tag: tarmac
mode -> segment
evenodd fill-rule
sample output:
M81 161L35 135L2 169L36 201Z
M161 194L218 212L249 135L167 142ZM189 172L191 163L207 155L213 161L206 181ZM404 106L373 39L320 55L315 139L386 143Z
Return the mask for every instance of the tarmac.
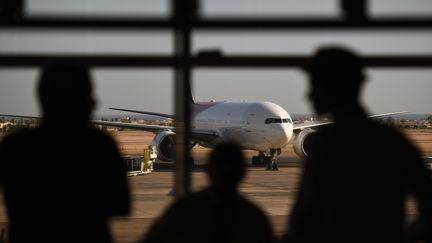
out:
M246 176L239 187L240 193L255 204L264 211L272 226L276 237L280 237L286 230L291 209L295 201L298 188L298 183L302 170L301 162L297 161L285 162L279 161L279 171L265 171L264 167L258 166L248 166ZM132 203L133 207L131 215L128 217L117 218L112 220L111 225L113 236L116 242L135 242L146 234L153 223L175 199L172 194L173 188L174 173L170 165L159 165L155 171L147 175L139 176L129 177L129 181L132 194ZM192 186L191 191L197 191L204 188L208 185L208 179L206 174L199 164L191 173ZM409 199L406 204L406 212L408 221L412 220L417 213L415 203Z
M114 218L110 221L114 242L129 243L135 242L146 234L153 223L175 199L172 193L173 188L174 174L170 165L158 166L154 172L145 175L128 177L131 192L132 206L132 213L127 217L120 217ZM279 162L279 171L265 171L263 167L248 167L246 176L240 185L239 189L241 193L264 211L273 227L273 230L276 236L281 236L286 229L291 208L295 200L298 187L298 180L302 170L301 164L294 162ZM206 173L199 167L191 172L192 186L191 190L194 191L200 190L208 185L208 181ZM4 209L3 200L0 195L0 230L5 227L7 220L6 214ZM410 218L416 213L415 205L411 202L407 202L407 213Z
M146 234L156 218L162 214L166 208L175 199L172 195L174 175L172 169L166 168L156 168L154 172L147 175L139 176L129 177L129 181L132 193L132 203L133 207L131 216L113 219L111 225L115 242L134 242L138 239ZM289 163L280 163L279 171L265 171L263 167L248 167L248 171L246 177L241 184L239 188L240 192L263 210L268 217L273 227L274 232L278 235L282 234L286 228L289 212L294 201L297 189L297 181L301 171L301 167L291 162ZM192 185L192 191L200 190L208 185L208 181L206 173L199 166L191 173Z
M114 242L120 242L124 243L135 242L141 237L145 235L157 217L159 217L175 198L172 194L174 177L172 166L165 164L158 164L152 173L140 176L132 176L128 178L131 191L132 207L132 213L127 217L118 217L111 220L111 226ZM293 203L297 189L297 181L302 167L289 163L281 163L278 171L265 171L263 167L248 167L246 176L239 188L243 195L261 208L268 217L273 226L274 231L278 235L282 234L286 227L289 211ZM191 191L200 190L208 185L207 175L199 164L191 173L192 185ZM0 195L0 230L5 227L7 220L2 195Z

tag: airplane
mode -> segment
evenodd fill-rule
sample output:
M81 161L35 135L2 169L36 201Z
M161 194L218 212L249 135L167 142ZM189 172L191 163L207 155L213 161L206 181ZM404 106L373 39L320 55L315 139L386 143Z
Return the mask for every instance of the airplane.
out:
M333 122L326 121L301 123L294 122L288 112L280 106L274 103L266 101L248 102L217 101L203 102L194 102L190 95L191 110L192 112L190 138L191 136L190 149L198 144L204 147L211 147L222 139L226 139L237 142L243 149L258 151L257 155L252 157L252 164L256 165L261 164L266 164L268 169L277 170L276 156L281 154L282 149L289 143L293 143L294 152L299 156L307 156L308 149L306 141L309 135L316 131L315 129ZM157 147L158 155L158 159L165 161L174 161L173 150L175 146L175 127L171 126L136 124L102 121L92 121L93 124L148 131L155 133L155 137L151 143ZM159 113L118 108L109 108L113 110L158 116L168 118L175 118L174 115ZM371 118L406 113L406 111L402 111L369 116Z
M277 170L276 157L289 142L293 143L294 152L299 156L307 156L308 150L306 141L316 128L332 123L331 121L312 122L302 123L294 122L286 110L277 104L267 101L247 102L217 101L203 102L194 102L190 94L191 111L192 111L190 138L190 149L198 144L204 147L211 147L221 140L226 139L237 142L243 149L258 151L257 155L252 157L252 164L267 164L267 169ZM164 161L174 161L174 155L173 150L175 146L175 127L171 126L138 124L92 120L91 124L148 131L155 133L152 144L156 146L158 153L158 159ZM175 118L174 115L168 114L118 108L109 108L113 110L171 118ZM406 111L401 111L370 116L370 118L406 113ZM6 115L0 114L0 116L6 116L26 118L39 118L26 116Z

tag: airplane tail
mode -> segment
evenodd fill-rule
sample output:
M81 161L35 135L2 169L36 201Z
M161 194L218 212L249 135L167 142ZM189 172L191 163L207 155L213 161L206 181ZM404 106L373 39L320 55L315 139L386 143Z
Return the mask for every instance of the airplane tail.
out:
M162 113L151 112L145 111L128 109L111 107L109 109L113 110L129 112L134 113L150 115L163 117L175 119L175 115L168 114ZM196 104L193 98L192 93L191 87L190 84L188 88L187 86L187 95L186 99L190 101L188 102L192 105L194 105ZM24 118L28 118L28 117L24 117ZM30 117L30 118L34 118L32 117ZM2 115L1 113L0 116Z

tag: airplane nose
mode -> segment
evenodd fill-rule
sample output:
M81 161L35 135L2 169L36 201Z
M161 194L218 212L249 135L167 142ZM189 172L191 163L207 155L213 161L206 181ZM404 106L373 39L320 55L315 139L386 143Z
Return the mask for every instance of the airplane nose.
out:
M284 126L284 130L286 138L287 143L289 143L291 140L293 136L293 124L289 123L290 124L285 124Z
M284 145L281 147L283 147L288 144L292 137L293 132L293 128L292 124L291 124L283 123L285 124L280 124L278 131L279 129L279 144L280 144Z

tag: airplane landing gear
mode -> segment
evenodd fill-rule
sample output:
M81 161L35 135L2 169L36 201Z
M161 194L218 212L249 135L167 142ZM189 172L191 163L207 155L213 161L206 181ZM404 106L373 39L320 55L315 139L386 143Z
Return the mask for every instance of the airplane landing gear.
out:
M276 162L276 158L275 154L277 153L277 155L281 154L281 149L270 149L270 156L266 156L266 170L272 170L277 171L278 169L277 163Z
M252 165L263 165L267 162L265 162L266 158L265 153L261 151L260 150L258 156L253 156L252 159Z
M253 156L252 159L252 165L264 165L266 166L266 170L273 170L277 171L278 169L278 167L276 161L276 155L280 155L281 153L281 149L270 149L269 153L269 156L266 156L265 152L260 151L258 155L259 156Z

